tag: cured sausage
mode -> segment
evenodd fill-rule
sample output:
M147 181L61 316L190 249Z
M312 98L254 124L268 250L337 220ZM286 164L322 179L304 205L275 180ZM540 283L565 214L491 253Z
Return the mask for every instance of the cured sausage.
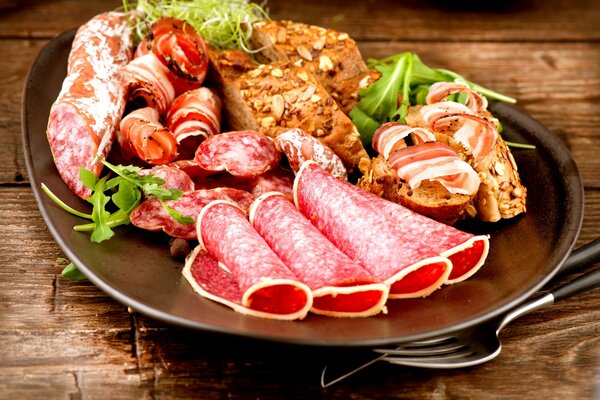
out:
M375 315L382 311L388 296L388 287L372 276L369 272L346 256L330 242L307 220L283 194L275 192L269 192L256 199L250 208L249 218L253 226L279 257L313 292L313 306L311 311L320 314L339 317L362 317Z
M302 164L306 161L310 160L314 161L322 168L338 178L345 180L347 179L347 172L341 159L328 147L313 136L298 128L295 128L279 133L275 139L275 144L278 149L286 155L290 166L294 172L297 172Z
M58 97L51 107L47 129L47 136L56 167L62 179L75 194L85 199L91 195L91 191L83 185L79 177L79 167L84 167L99 176L103 166L100 159L107 156L115 139L117 130L126 102L126 94L119 75L120 68L128 63L132 56L133 44L126 14L108 11L93 18L78 29L74 39L68 61L67 74Z
M272 140L264 135L254 131L235 131L213 136L201 143L195 154L195 160L201 169L216 172L226 171L235 176L248 178L260 175L278 165L281 157Z
M228 268L242 293L241 305L246 308L248 313L258 312L263 317L265 313L272 318L292 320L304 318L312 306L313 299L311 290L296 277L273 251L248 221L243 211L228 201L215 201L204 207L197 221L197 233L200 246L211 256Z
M177 144L175 138L170 130L163 126L159 121L159 115L158 111L150 107L147 107L135 110L123 118L120 124L120 131L118 137L119 144L125 157L136 157L152 165L167 164L175 158L177 151Z
M220 132L221 122L221 101L214 91L208 88L203 87L185 92L173 100L166 117L166 125L173 133L177 142L180 156L186 159L193 158L194 153L201 142L205 139Z
M306 162L297 174L294 186L294 200L298 209L340 250L371 273L375 278L383 281L390 286L389 298L419 297L428 295L437 289L447 280L452 268L451 262L427 243L428 238L420 234L418 230L413 231L402 229L389 222L389 217L360 192L364 190L334 177L312 162Z

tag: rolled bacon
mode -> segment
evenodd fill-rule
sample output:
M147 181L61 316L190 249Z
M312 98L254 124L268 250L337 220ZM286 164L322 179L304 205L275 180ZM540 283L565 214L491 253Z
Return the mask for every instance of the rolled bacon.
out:
M88 198L92 192L83 185L79 177L79 167L84 167L99 176L103 166L100 159L107 156L115 139L118 126L126 104L126 93L121 80L120 69L130 61L132 55L133 43L126 13L108 12L95 17L80 27L76 33L68 60L67 74L58 97L51 107L47 129L47 137L57 170L63 180L75 194L83 198Z
M174 136L171 131L162 125L159 120L160 117L158 111L150 107L147 107L135 110L123 118L120 124L120 130L118 138L121 149L125 157L137 157L141 160L153 165L166 164L170 162L175 158L177 151L177 144Z
M290 270L313 291L313 305L311 311L320 314L339 317L362 317L375 315L382 311L388 296L388 287L372 276L369 272L349 258L338 249L301 214L283 194L275 192L269 192L256 199L250 208L249 218L253 226Z
M238 312L267 318L291 320L304 318L312 306L313 299L311 290L296 277L281 260L252 226L241 209L227 201L215 201L204 207L197 221L197 236L202 250L226 268L231 279L223 282L222 288L211 293L211 298L233 308ZM229 287L234 282L238 289ZM233 297L228 296L231 291L235 292ZM200 286L204 282L197 282Z
M476 195L481 182L479 176L467 162L463 161L451 147L441 142L428 142L399 149L394 152L388 160L390 168L394 169L399 177L405 181L413 188L419 187L423 180L435 180L439 182L451 193L457 194Z
M364 190L334 177L312 162L306 162L296 176L294 187L294 200L298 209L341 251L368 271L377 279L384 281L390 288L389 298L423 297L438 289L447 280L453 264L431 245L426 242L431 239L421 233L414 221L409 221L413 230L402 229L389 221L389 217L376 207L370 199L360 192Z
M395 122L389 122L381 125L374 133L371 145L375 151L383 156L387 160L393 152L401 148L407 147L405 139L410 136L413 144L417 144L422 143L436 141L435 135L424 128L416 127L412 127Z
M465 104L472 112L477 113L486 110L488 103L487 98L471 88L463 81L458 80L453 82L437 82L430 86L428 94L426 98L426 103L429 104L437 103L443 101L448 95L459 93L466 93L467 97Z

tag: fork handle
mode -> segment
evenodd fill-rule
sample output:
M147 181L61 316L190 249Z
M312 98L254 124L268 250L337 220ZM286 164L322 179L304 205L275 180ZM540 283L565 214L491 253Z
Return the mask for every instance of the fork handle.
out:
M569 297L573 295L600 285L600 268L598 268L593 271L582 275L574 280L551 291L550 293L553 297L555 302Z
M560 277L572 272L579 270L579 269L599 260L600 258L600 237L584 245L573 251L566 260L557 273L555 277Z

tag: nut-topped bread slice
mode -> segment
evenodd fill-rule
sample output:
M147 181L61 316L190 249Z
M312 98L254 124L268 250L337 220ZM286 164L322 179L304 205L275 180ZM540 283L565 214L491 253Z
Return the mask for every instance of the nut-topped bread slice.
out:
M284 20L285 21L260 21L253 24L251 43L258 52L255 57L262 62L287 62L303 68L313 74L318 82L328 91L343 112L348 113L357 104L359 91L366 88L381 76L377 71L368 69L355 42L347 33L312 25Z
M223 95L225 114L229 127L234 130L254 129L274 138L281 132L290 128L299 128L320 140L338 155L349 172L358 170L367 171L370 160L360 140L359 134L352 122L339 108L337 104L311 73L300 67L284 62L254 65L245 53L235 51L211 52L214 80Z

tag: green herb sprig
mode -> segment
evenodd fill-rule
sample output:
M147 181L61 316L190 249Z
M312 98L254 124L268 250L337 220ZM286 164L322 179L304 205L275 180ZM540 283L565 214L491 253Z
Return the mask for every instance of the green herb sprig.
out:
M268 13L260 5L244 0L123 0L123 10L128 11L134 10L143 15L134 21L134 29L138 40L142 39L146 34L149 25L164 17L171 17L184 20L194 27L201 37L207 41L214 47L218 49L239 49L249 52L253 52L249 44L249 39L252 33L252 24L257 21L269 19Z
M90 241L98 243L109 239L114 236L113 228L131 223L129 217L131 213L140 203L143 197L156 197L168 213L178 222L184 224L194 223L193 218L185 216L168 206L165 202L169 200L177 200L184 192L176 189L170 189L163 187L165 180L153 175L140 175L141 168L133 166L116 166L103 159L102 163L115 175L112 179L109 175L99 178L92 172L80 166L79 172L80 178L84 185L92 191L92 195L86 200L93 205L91 214L83 213L70 207L57 197L46 185L42 184L43 191L60 207L72 214L93 221L89 223L74 226L75 231L92 231Z
M389 121L399 121L404 123L410 105L424 104L430 86L436 82L460 80L466 83L471 88L489 98L515 104L515 99L473 83L456 73L445 69L433 68L425 65L416 53L404 52L381 60L370 59L368 63L369 67L377 69L381 74L381 78L369 87L360 93L361 99L350 113L351 118L359 131L364 145L370 145L374 131L382 124Z

